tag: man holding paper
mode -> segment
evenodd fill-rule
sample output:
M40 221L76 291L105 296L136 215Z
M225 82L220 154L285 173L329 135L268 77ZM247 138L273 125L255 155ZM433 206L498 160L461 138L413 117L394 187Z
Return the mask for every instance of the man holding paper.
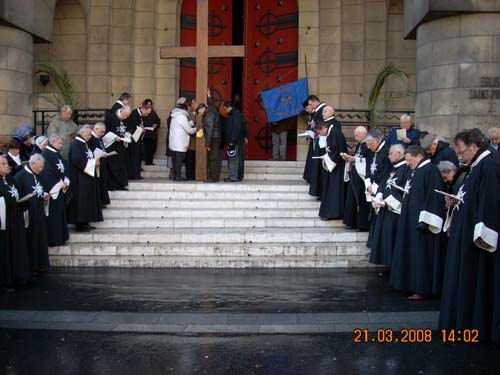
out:
M380 190L372 203L373 208L377 211L377 218L373 234L371 251L370 256L370 263L384 266L391 267L395 240L397 232L399 216L401 212L401 203L403 199L404 191L404 187L411 172L407 165L405 158L405 147L401 144L392 145L389 151L389 156L392 166L392 170L385 180Z
M367 147L364 141L367 134L367 129L363 126L359 126L354 131L354 138L356 142L354 155L348 155L346 152L340 155L346 161L344 179L348 180L346 202L345 206L343 223L350 229L357 229L361 231L368 231L369 227L369 218L370 206L366 200L364 179L366 171L366 158L368 151Z
M106 208L107 205L110 204L110 199L108 189L108 169L107 158L103 157L99 159L99 165L98 182L100 191L101 205L102 208ZM104 123L96 123L93 128L91 140L87 143L94 154L94 157L98 157L100 155L106 154L106 150L102 138L105 134L106 128Z
M463 130L455 136L455 148L459 156L460 162L467 164L470 170L456 196L457 207L450 230L444 279L439 324L440 329L478 329L480 339L500 343L500 245L499 241L500 223L499 215L500 209L500 168L493 158L484 134L478 129ZM440 199L444 200L440 194Z
M344 136L342 132L340 123L334 118L334 112L332 107L326 106L323 112L324 121L316 125L319 135L326 137L326 141L325 154L319 157L322 163L323 175L322 199L319 214L321 220L328 220L339 219L343 217L345 202L345 191L346 193L344 178L344 161L339 154L347 152L347 144Z
M64 142L63 136L56 134L52 134L49 139L49 144L42 155L45 159L45 166L40 176L40 180L45 190L50 193L50 198L48 202L47 233L48 246L59 246L64 244L69 238L69 234L66 213L65 195L70 185L69 174L60 152L63 148Z
M390 282L393 288L413 293L408 298L412 300L420 300L432 295L437 295L441 293L445 256L446 239L442 231L445 215L445 208L444 199L437 194L433 193L435 189L443 191L444 183L436 166L427 158L424 150L419 146L409 146L405 153L406 160L412 171L403 188L403 196L392 261Z
M128 182L128 174L126 162L126 149L131 142L131 135L128 131L124 121L130 116L131 112L130 107L126 106L117 110L115 114L110 115L111 119L106 124L106 133L102 139L107 152L111 152L115 151L118 154L108 160L108 188L110 191L119 190L127 190Z
M91 222L99 222L103 220L97 174L99 163L99 159L95 157L87 142L91 140L91 133L92 129L86 125L79 129L78 135L72 143L69 151L70 173L73 190L73 197L68 208L68 222L76 225L76 230L80 232L87 232L96 228L88 224Z
M397 144L402 144L405 148L411 145L419 145L420 131L415 128L412 124L412 120L410 115L406 114L401 116L400 121L400 128L393 128L387 138L388 147Z
M44 168L45 160L43 156L39 154L35 154L30 157L29 162L14 178L19 190L20 201L25 201L24 220L31 271L35 275L45 272L49 266L49 262L47 236L47 222L46 217L48 213L47 206L50 196L44 189L39 179L40 174Z
M144 134L144 118L151 114L152 107L144 103L142 105L134 110L125 122L127 127L127 131L131 134L131 140L132 140L127 149L127 172L129 180L138 180L142 179L141 174L141 164L142 160L141 153L142 141Z

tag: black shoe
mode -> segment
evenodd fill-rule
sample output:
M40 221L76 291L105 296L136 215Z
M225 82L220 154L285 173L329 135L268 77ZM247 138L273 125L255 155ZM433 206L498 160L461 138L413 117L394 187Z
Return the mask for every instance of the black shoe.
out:
M320 220L325 221L329 221L334 219L332 219L326 218L320 217Z
M208 179L203 182L206 183L216 183L220 180L211 179L213 178L208 178Z
M91 230L90 226L86 225L77 225L75 229L78 232L84 233L88 232L92 231Z
M235 180L230 178L225 178L224 181L227 182L239 182L239 180Z

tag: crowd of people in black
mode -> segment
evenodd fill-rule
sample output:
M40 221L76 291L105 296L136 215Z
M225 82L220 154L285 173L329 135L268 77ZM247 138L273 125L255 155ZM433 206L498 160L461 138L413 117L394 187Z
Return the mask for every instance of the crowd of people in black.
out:
M308 120L309 149L303 178L310 183L309 194L321 200L319 215L323 220L342 219L347 228L368 232L369 263L385 267L380 276L387 277L392 288L405 292L411 301L441 297L440 328L477 330L479 339L500 342L500 255L498 237L500 229L500 173L499 156L500 128L489 129L489 137L478 129L462 130L453 137L454 149L443 139L415 128L409 115L401 116L400 128L394 128L387 137L361 126L354 129L355 149L349 154L341 123L336 119L333 108L321 102L317 96L312 95L303 104Z

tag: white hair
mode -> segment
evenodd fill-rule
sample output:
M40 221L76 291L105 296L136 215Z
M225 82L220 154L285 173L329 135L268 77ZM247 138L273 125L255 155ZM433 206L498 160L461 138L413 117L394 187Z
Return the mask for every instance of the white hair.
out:
M45 136L42 135L37 137L36 136L35 143L38 147L41 147L42 144L49 141L49 139Z
M401 121L411 121L411 116L408 114L403 114L400 118Z
M90 125L86 124L87 125L83 125L78 131L78 135L82 135L84 131L88 130L90 132L92 131L92 127L91 129Z
M49 138L49 143L51 143L51 144L56 141L60 140L64 141L64 137L62 135L58 134L52 134Z
M128 112L129 114L131 113L131 109L130 106L125 106L117 110L116 114L119 119L123 118L122 117L122 113L124 112Z
M358 133L356 132L362 132L366 137L366 135L368 132L368 131L365 126L359 126L354 129L354 134Z
M330 111L333 115L335 112L335 111L333 107L331 106L325 106L323 110L324 111Z
M379 132L375 130L371 130L373 131L369 131L365 139L374 139L378 141L380 141L384 138L383 135Z
M442 161L438 163L437 167L441 173L446 172L452 171L456 171L458 170L457 166L453 163L449 161Z
M34 164L41 161L45 161L45 159L41 154L37 153L32 155L31 156L29 160L29 164Z
M60 110L62 112L73 111L72 107L68 105L65 105L61 107Z
M404 146L401 144L395 144L390 147L390 150L398 151L402 153L403 154L405 154L405 150L406 150Z
M104 123L100 122L99 122L95 124L93 128L94 130L99 129L105 129L106 127L106 125Z

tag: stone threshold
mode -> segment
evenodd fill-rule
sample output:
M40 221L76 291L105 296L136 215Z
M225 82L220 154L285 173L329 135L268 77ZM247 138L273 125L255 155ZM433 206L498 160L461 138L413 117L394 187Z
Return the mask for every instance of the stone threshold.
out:
M371 331L379 329L437 329L439 311L391 312L310 313L187 313L132 313L97 311L42 311L20 310L0 310L0 329L13 329L104 332L194 334L206 333L215 334L267 334L347 333L357 329L367 329Z

